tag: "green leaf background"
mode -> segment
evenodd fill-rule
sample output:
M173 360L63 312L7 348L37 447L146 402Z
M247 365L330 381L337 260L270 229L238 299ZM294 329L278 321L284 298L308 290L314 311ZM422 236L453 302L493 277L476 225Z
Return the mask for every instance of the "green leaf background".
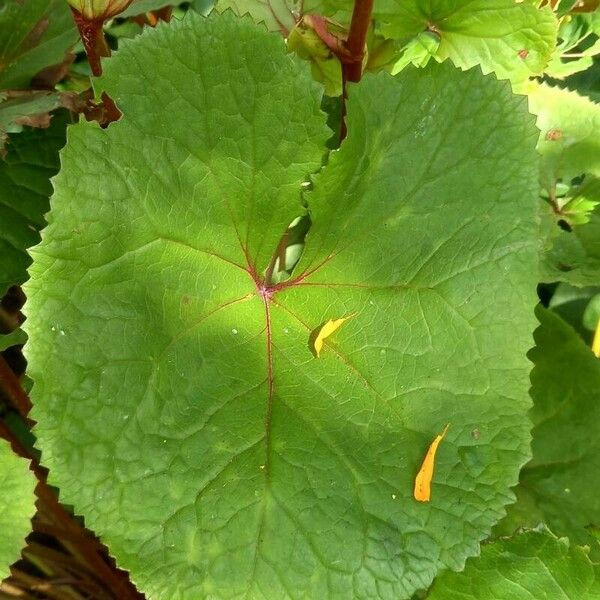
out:
M544 207L543 221L546 232L542 234L541 244L540 279L545 282L562 281L578 286L595 286L600 282L600 206L599 204L589 216L589 222L582 225L575 226L572 232L563 231L557 226L555 217L551 215L549 207Z
M61 63L66 53L77 41L78 35L66 0L4 0L0 9L0 90L18 88L27 88L32 78L44 68Z
M590 560L585 549L568 545L566 540L557 538L548 531L541 530L521 533L510 539L502 539L483 545L481 557L470 559L463 573L445 573L438 577L426 600L572 600L594 600L600 596L600 566Z
M587 174L600 176L600 106L575 92L546 85L530 82L527 90L531 112L537 115L537 125L540 130L538 149L542 157L540 168L540 182L545 189L550 190L559 179L568 185L572 178Z
M229 10L233 11L236 15L241 16L249 15L255 23L264 25L268 31L279 32L286 35L294 28L295 24L294 12L299 12L299 3L295 0L217 0L216 5L217 11L221 12ZM308 6L306 12L310 12Z
M31 261L25 250L36 244L40 238L39 232L45 224L44 215L50 207L48 199L53 190L49 179L58 172L59 165L58 152L65 142L65 131L68 118L65 113L58 113L53 116L49 129L35 129L27 127L22 133L10 135L6 155L0 162L0 299L10 286L23 283L27 278L27 268Z
M383 0L374 8L374 16L380 20L382 33L387 37L394 38L412 37L427 29L439 32L440 44L437 54L440 59L450 58L456 65L467 69L479 64L485 73L493 71L501 78L508 78L519 83L531 76L542 72L550 57L556 42L557 20L548 6L541 10L529 2L517 3L511 0L435 0L426 3L419 0Z
M117 16L120 18L127 18L139 15L148 12L157 10L169 6L177 6L183 2L180 0L133 0L131 4L121 13Z
M31 530L31 519L35 512L35 498L34 494L35 478L28 468L27 462L14 454L8 443L0 438L0 582L9 575L9 566L19 559L21 549L25 543L25 538Z
M501 78L508 78L521 85L531 76L541 74L555 50L558 25L556 17L548 6L541 9L529 2L518 3L513 0L434 0L427 2L420 0L375 0L373 11L376 31L386 38L408 43L426 31L435 32L440 41L435 55L441 60L449 58L458 66L467 69L479 64L485 73L493 71ZM217 0L217 10L222 11L230 8L238 15L248 14L258 23L262 23L271 31L279 31L286 35L295 25L294 14L319 14L334 18L347 27L350 23L353 4L350 0L305 0L301 3L290 0Z
M590 528L600 526L600 500L598 496L600 465L597 424L600 420L600 362L578 334L554 312L539 307L537 313L541 323L535 334L536 345L529 355L533 363L531 395L534 401L531 417L534 424L532 445L533 459L522 469L517 493L518 502L509 508L508 518L496 528L496 534L511 533L519 526L536 526L543 521L558 536L568 536L572 543L593 545L598 551L598 544L590 533Z

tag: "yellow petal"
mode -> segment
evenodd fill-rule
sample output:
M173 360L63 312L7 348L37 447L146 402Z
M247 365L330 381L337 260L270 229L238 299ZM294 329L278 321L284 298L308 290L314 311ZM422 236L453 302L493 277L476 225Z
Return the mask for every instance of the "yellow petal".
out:
M435 456L440 443L446 434L450 424L447 424L442 433L435 438L431 444L424 459L420 470L415 479L414 493L414 497L417 501L426 502L430 500L431 492L431 485L434 469Z
M343 323L354 316L354 314L344 317L327 321L320 329L314 341L313 346L317 357L320 357L320 353L323 347L324 340L331 335L344 324Z

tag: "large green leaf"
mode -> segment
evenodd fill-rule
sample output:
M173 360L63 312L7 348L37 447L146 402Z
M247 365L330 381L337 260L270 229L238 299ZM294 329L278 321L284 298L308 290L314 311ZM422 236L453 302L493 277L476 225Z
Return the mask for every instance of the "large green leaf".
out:
M9 575L9 566L19 559L20 552L25 542L25 538L31 529L31 519L35 511L35 498L34 494L35 478L28 468L27 462L15 455L8 443L0 438L0 582Z
M470 559L463 573L445 573L436 580L426 600L597 600L600 596L600 566L590 561L585 549L568 545L567 540L557 538L547 531L528 531L509 539L498 540L483 547L481 557Z
M535 128L523 98L511 96L509 85L447 64L369 77L349 91L348 137L306 194L313 222L302 259L291 279L271 286L262 277L288 224L303 211L300 195L306 176L318 169L329 133L307 65L287 54L281 37L227 13L207 19L191 14L184 20L146 32L122 46L98 84L118 103L124 117L104 131L89 123L71 128L42 243L32 251L26 323L37 435L47 465L64 499L82 513L150 598L407 598L445 567L460 569L502 514L529 448L527 350L533 323L537 259ZM430 504L412 499L413 481L429 443L448 421L452 426L440 448ZM320 359L312 355L308 339L324 320L355 314L326 344Z
M68 49L76 42L78 35L66 0L4 0L0 9L0 90L7 89L28 87L32 77L45 68L62 62Z
M66 115L57 114L53 117L49 129L38 129L26 128L22 133L9 136L6 156L0 160L0 299L11 285L23 283L27 277L26 270L31 261L25 250L39 241L39 230L45 225L44 214L49 209L48 199L52 191L50 179L58 171L59 165L58 152L65 142Z
M535 334L536 345L530 356L534 364L531 393L534 403L531 415L534 423L532 448L533 458L521 471L517 503L509 509L509 514L496 533L510 533L520 526L534 526L543 520L557 535L568 536L573 542L590 544L594 541L586 528L591 525L600 527L600 499L598 492L600 485L600 362L576 332L558 316L540 306L537 313L541 323Z

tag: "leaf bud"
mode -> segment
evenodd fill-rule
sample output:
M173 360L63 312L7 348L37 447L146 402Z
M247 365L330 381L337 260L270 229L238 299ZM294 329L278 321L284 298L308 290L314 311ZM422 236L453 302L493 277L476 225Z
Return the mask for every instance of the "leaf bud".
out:
M85 20L100 20L104 21L117 15L123 11L131 4L132 0L67 0L72 9Z

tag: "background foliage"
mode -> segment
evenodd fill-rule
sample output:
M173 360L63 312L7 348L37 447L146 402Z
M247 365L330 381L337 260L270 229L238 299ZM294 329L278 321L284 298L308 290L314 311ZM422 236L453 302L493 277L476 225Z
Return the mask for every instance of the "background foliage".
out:
M346 45L354 5L348 0L232 0L181 2L134 0L121 14L107 1L98 31L78 43L78 29L66 1L7 0L0 9L0 400L0 434L33 465L39 507L24 555L0 589L0 598L141 598L88 531L59 504L38 461L38 449L60 494L101 536L148 598L229 597L306 597L449 598L595 598L598 594L597 410L600 379L600 251L599 94L600 13L595 1L374 1L359 84L347 83L352 61ZM11 531L0 547L0 576L5 576L31 526L34 477L4 443L0 448L0 528ZM431 503L412 500L412 483L427 446L449 421L452 426L438 451ZM325 320L352 316L314 358L310 341ZM85 52L102 54L103 77L91 78ZM29 430L31 376L37 450Z

